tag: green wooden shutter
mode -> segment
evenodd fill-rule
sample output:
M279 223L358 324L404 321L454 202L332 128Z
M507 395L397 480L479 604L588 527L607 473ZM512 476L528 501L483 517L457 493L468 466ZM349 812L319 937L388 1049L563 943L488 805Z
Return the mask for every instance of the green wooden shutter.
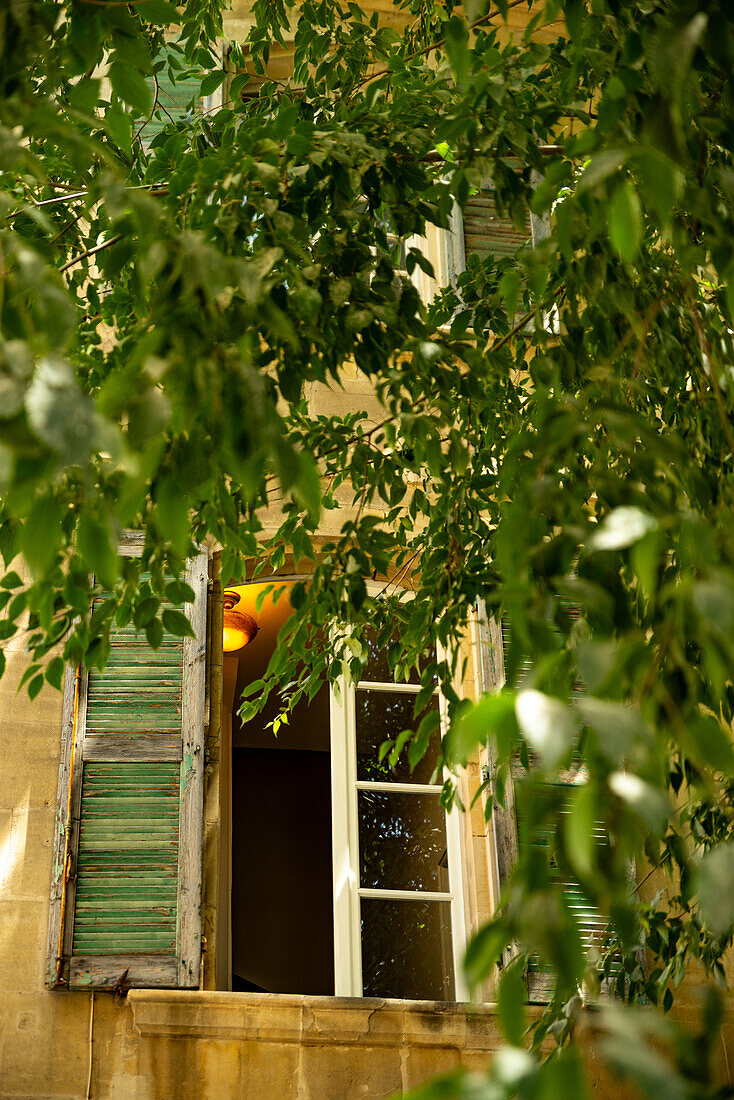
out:
M110 660L104 671L67 675L65 710L65 742L61 765L59 808L49 942L48 985L110 989L122 978L128 986L195 987L199 986L202 835L207 558L202 554L191 563L186 576L197 597L187 610L197 638L166 637L159 650L151 650L144 636L129 626L113 632Z
M157 103L150 118L139 131L144 144L148 146L168 123L181 121L187 118L193 106L193 115L202 114L204 107L204 99L199 95L203 71L188 73L184 76L177 73L175 82L171 77L168 67L164 66L160 71L156 72L156 79L150 76L146 81L149 86L152 100L156 103L156 80L158 85Z
M465 255L477 254L482 260L490 256L501 257L514 254L518 247L531 240L531 230L529 220L526 228L518 229L509 217L499 215L495 204L493 190L483 189L469 199L463 212L463 226Z
M547 823L537 823L542 817L542 803L545 796L549 802L567 792L570 797L580 777L560 775L555 781L542 784L534 809L533 822L528 822L515 802L518 846L520 852L533 845L548 851L554 839L551 829ZM562 876L557 867L552 866L552 877L561 884L566 903L577 921L584 951L602 942L608 925L608 919L601 914L587 898L580 884L568 876ZM544 1000L547 992L546 985L536 963L530 961L528 982L531 999ZM596 822L595 827L596 843L605 844L608 838L602 822ZM509 623L506 615L502 622L503 652L507 651L509 640ZM520 667L517 678L518 687L522 687L522 683L530 668L529 660ZM578 609L572 605L567 605L566 610L573 618L578 617ZM565 807L561 812L561 816L569 812ZM575 688L575 695L580 694L580 690Z
M601 914L587 898L581 885L571 877L562 875L555 863L551 862L551 879L562 888L564 899L577 923L584 952L603 943L608 926L608 919ZM544 783L537 794L532 823L526 821L518 806L517 818L518 838L520 852L531 846L549 850L554 840L552 828L547 822L539 823L537 819L541 817L542 803L545 797L549 803L556 798L572 794L575 784L569 780L560 779L555 782ZM544 1000L548 990L536 960L531 960L528 969L529 991L532 999ZM598 844L608 843L603 823L596 823L594 832ZM567 798L560 815L561 819L570 812L570 803Z

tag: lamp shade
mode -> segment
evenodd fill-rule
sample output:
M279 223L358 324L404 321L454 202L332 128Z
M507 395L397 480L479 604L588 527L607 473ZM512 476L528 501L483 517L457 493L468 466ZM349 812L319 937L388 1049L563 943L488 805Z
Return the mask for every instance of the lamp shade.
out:
M223 651L228 652L234 652L246 646L254 639L259 629L257 622L251 615L233 610L240 599L236 592L225 592L223 598L224 607L223 626Z

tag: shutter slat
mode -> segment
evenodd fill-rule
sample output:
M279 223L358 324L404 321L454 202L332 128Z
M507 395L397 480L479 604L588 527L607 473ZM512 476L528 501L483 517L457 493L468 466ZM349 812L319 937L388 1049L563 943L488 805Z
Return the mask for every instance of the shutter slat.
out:
M531 233L529 219L524 229L518 229L511 219L498 213L491 190L483 190L476 195L469 198L463 213L465 255L476 254L483 260L492 255L502 256L514 254L518 247L530 241Z

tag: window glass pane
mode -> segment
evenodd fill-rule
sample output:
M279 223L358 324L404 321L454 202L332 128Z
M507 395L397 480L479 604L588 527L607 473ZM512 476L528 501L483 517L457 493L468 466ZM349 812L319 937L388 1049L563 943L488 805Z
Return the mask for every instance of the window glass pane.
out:
M448 872L445 812L437 795L362 790L358 792L360 859L360 886L371 888L448 891Z
M377 633L369 629L364 632L364 640L368 647L369 655L367 664L361 675L364 681L389 683L394 682L395 678L390 669L388 658L389 645L378 646ZM420 680L419 672L413 668L406 683L419 684ZM425 667L430 659L427 655L421 662L421 668Z
M361 899L363 990L364 996L417 999L453 1000L455 996L449 902L429 902L405 900Z
M431 782L440 744L440 730L437 726L431 737L427 752L411 774L408 759L408 747L404 748L393 770L386 758L380 762L378 756L380 745L387 740L395 740L404 729L417 729L422 716L430 710L438 711L438 697L432 700L419 718L412 717L416 696L406 693L357 689L356 697L357 780L392 781L426 783Z

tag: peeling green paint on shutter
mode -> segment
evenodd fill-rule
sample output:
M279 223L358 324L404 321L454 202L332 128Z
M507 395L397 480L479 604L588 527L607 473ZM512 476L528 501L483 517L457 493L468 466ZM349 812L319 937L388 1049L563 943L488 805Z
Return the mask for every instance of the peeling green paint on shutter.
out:
M158 650L149 648L144 635L127 626L113 632L110 660L103 672L66 674L65 710L49 935L47 985L112 990L122 981L126 987L197 987L199 983L203 812L203 767L206 631L207 558L204 553L191 562L185 576L197 597L186 609L196 638L166 637ZM130 538L131 552L141 552L140 536Z
M124 754L132 759L181 759L181 741L183 643L181 638L166 636L159 650L151 650L144 634L127 627L112 634L109 662L101 673L94 668L89 674L84 759L113 760Z
M482 260L490 256L501 257L514 254L519 246L530 241L531 233L529 219L526 228L518 229L509 217L500 215L497 210L491 190L486 189L469 198L463 213L465 255L477 254Z
M179 838L180 765L176 762L138 763L84 763L78 856L75 913L72 951L74 955L176 954L176 920Z

